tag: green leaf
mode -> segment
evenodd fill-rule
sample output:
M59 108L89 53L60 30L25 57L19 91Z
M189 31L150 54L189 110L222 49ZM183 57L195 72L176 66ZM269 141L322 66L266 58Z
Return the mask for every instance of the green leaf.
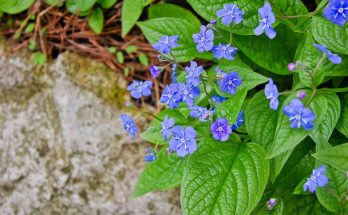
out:
M315 165L315 160L311 154L314 150L315 145L311 139L307 138L296 147L291 154L278 176L274 186L278 188L280 187L285 188L291 188L297 185L303 178L307 178L311 173ZM303 186L302 189L303 191Z
M301 215L311 215L309 214L318 215L326 215L330 214L325 208L321 206L314 195L297 196L288 194L284 194L284 192L280 192L283 197L284 207L283 211L283 215L292 215L296 214Z
M65 3L63 1L59 0L45 0L45 3L51 6L55 6L59 7L63 5Z
M25 33L29 33L33 31L35 28L35 23L29 23L25 29L24 31Z
M327 164L335 168L345 174L348 170L348 143L345 144L339 145L334 147L322 150L317 151L313 156L318 160Z
M45 54L39 52L35 52L34 55L33 61L34 65L42 65L46 62L46 58Z
M143 0L124 0L123 3L121 15L122 31L122 37L125 37L131 29L135 24L139 18L143 10Z
M277 111L271 109L270 107L269 100L267 100L264 94L264 91L260 91L249 101L245 111L245 122L248 133L252 141L261 145L267 152L270 147L273 141L277 125L277 120L278 116Z
M259 23L260 18L258 14L258 9L264 5L264 0L255 0L251 1L245 0L236 0L232 2L237 5L240 9L244 11L245 13L243 17L243 21L239 24L233 24L229 27L221 24L221 20L217 18L216 13L218 10L223 8L224 4L232 3L228 0L209 0L211 1L203 0L188 0L188 2L196 12L206 20L209 21L214 19L218 21L217 26L225 30L231 31L236 34L247 35L253 35L253 29L257 27Z
M124 63L124 56L122 52L120 51L119 51L116 53L117 61L122 64Z
M90 10L93 6L95 2L95 0L85 0L88 1L86 5L84 5L83 0L67 0L66 3L66 8L67 8L69 12L76 14L80 16L86 16L89 14Z
M323 137L326 141L328 141L336 125L340 115L341 110L341 106L339 98L335 93L324 93L326 94L321 94L317 96L321 97L327 101L328 107L323 119L317 128L317 129L313 130L311 134L310 135L313 140L317 142L321 140L318 140L319 137Z
M265 157L265 152L263 148L258 145L253 143L241 144L237 144L229 142L225 143L214 141L209 141L204 145L200 144L198 149L190 158L186 170L185 170L181 187L181 201L184 214L249 214L257 204L260 199L268 181L269 168L269 164Z
M104 24L104 17L103 12L100 8L96 8L92 13L91 15L88 19L88 24L89 26L95 33L100 34L102 31Z
M302 127L298 129L294 128L290 128L290 124L289 117L282 113L279 113L278 119L277 130L275 136L274 141L268 153L268 158L272 158L280 154L292 149L308 136L310 132L302 128ZM324 98L320 97L315 97L312 101L309 107L315 114L316 118L314 122L314 128L311 130L316 130L320 122L322 121L328 107L327 102ZM290 100L294 98L294 96L290 96L284 103L281 109L285 106L289 104Z
M165 35L179 35L178 43L180 46L172 49L173 54L178 62L184 62L189 61L195 58L200 58L211 59L212 55L209 53L198 53L194 42L191 36L199 31L200 26L188 20L182 18L166 17L162 17L164 18L159 18L147 20L148 21L138 22L138 26L140 27L146 38L151 44L157 43L160 38ZM169 55L170 59L172 57Z
M345 94L343 97L341 102L342 106L342 112L339 120L337 124L337 130L338 130L348 138L348 94Z
M100 4L102 8L107 9L111 8L117 1L118 0L102 0L98 3Z
M346 196L346 194L348 186L348 178L345 173L340 172L329 166L327 166L325 174L328 178L328 184L325 186L316 190L316 194L319 201L322 205L330 211L339 214L347 214L348 212L348 206Z
M28 9L33 4L35 0L4 0L0 1L0 11L2 11L9 14L17 14L22 12Z
M137 47L133 45L129 45L131 46L127 46L125 50L128 54L131 53L136 52L137 51Z
M139 61L142 65L147 66L149 65L149 61L147 56L145 55L147 54L141 53L140 53L138 57Z
M257 64L262 67L272 72L277 74L286 75L290 74L287 66L289 62L293 61L297 44L300 36L289 29L284 25L280 25L277 29L277 35L272 41L264 35L258 36L244 36L236 35L233 37L233 41L242 52L249 58Z
M313 35L315 39L318 43L323 45L323 44L327 46L329 50L334 51L332 52L348 55L348 27L347 25L343 26L341 26L334 24L330 21L323 18L323 17L316 16L312 18L312 28Z
M115 47L108 47L108 52L112 54L115 54L116 52L117 51Z
M246 96L247 92L247 90L243 89L245 90L241 90L237 91L237 93L231 97L226 101L221 104L216 108L215 113L217 116L217 118L226 118L231 126L236 120L238 115L238 114L240 111Z
M162 137L161 131L162 127L161 128L161 123L167 114L168 118L172 118L173 117L175 121L175 125L186 125L188 122L186 118L177 110L164 109L154 118L149 127L142 133L141 134L141 138L146 141L156 144L162 145L166 144Z
M193 24L198 26L201 24L198 18L190 11L182 7L172 4L167 4L163 3L165 4L155 4L148 8L148 13L149 19L151 19L163 17L171 17L182 18L188 20L190 20Z
M162 149L157 155L157 159L154 161L148 164L139 177L136 185L131 195L132 198L141 196L147 193L155 190L159 190L163 191L175 187L179 186L182 180L184 168L185 168L185 163L188 157L182 158L178 157L176 154L172 154L168 155L165 149Z

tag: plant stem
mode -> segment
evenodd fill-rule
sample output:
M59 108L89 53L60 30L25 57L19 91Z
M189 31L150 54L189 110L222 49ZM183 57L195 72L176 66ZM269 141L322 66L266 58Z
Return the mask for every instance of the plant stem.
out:
M316 10L307 14L298 15L290 16L280 16L280 18L289 19L299 18L306 17L311 17L321 12L323 8L327 5L328 1L329 0L323 0L326 2L324 3L323 3L321 7L316 9Z
M331 92L338 93L348 92L348 87L344 87L346 88L339 88L329 89L327 88L323 89L319 89L318 92L319 93Z

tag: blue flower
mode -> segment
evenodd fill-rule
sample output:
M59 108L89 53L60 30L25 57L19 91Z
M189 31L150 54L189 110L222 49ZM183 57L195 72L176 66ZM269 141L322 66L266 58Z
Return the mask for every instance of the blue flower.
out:
M224 118L219 118L221 119L217 119L211 126L210 129L213 135L213 138L220 141L224 142L228 140L229 138L229 136L232 132L232 130L228 123L228 120Z
M168 86L166 86L162 93L160 100L160 102L167 104L171 109L174 108L178 107L178 106L181 101L181 97L179 93L178 84L173 83Z
M217 81L216 81L218 85L220 85L223 78L227 73L218 66L214 69L214 71L216 75Z
M232 131L236 130L238 128L243 125L244 121L243 115L243 111L240 111L237 117L236 121L231 127Z
M324 187L328 182L328 178L324 174L326 170L326 166L322 166L318 168L313 170L313 171L310 178L308 178L306 183L304 184L303 188L305 192L308 190L312 193L313 193L316 191L317 187Z
M309 108L305 108L301 101L301 100L296 98L296 99L291 100L290 104L284 107L283 109L283 113L286 114L289 118L291 123L290 126L292 128L298 128L302 127L307 130L311 130L313 127L313 120L314 122L316 116L315 115Z
M348 21L348 0L330 0L329 5L325 8L323 12L323 16L327 19L331 21L335 24L342 26Z
M189 107L194 105L194 98L198 97L200 93L200 91L198 87L194 87L193 85L189 84L179 83L178 88L179 88L179 92L181 96L181 101L187 102L186 103Z
M129 91L131 91L131 96L134 98L138 99L142 97L143 96L150 96L151 94L151 92L152 82L148 81L138 81L136 80L127 87L128 92Z
M222 92L225 92L231 94L235 94L236 92L236 88L241 85L242 81L243 80L239 77L237 72L231 72L229 73L223 77L220 84L220 88Z
M178 41L178 36L174 35L176 36L162 36L158 42L159 43L153 44L153 48L154 48L158 51L163 53L164 54L169 54L172 48L179 46L177 43Z
M279 103L278 97L279 95L277 86L274 84L272 78L270 78L268 84L266 84L264 93L265 93L266 98L270 100L270 108L274 110L277 110Z
M177 83L176 71L177 65L177 64L173 63L175 64L172 64L172 69L171 67L172 71L171 75L172 83Z
M148 148L147 147L146 151L148 154L144 157L145 161L150 162L152 162L156 160L156 157L154 153Z
M160 67L156 66L150 66L150 72L153 78L157 78L161 71Z
M162 128L161 129L161 133L164 141L168 141L166 140L172 135L171 128L174 126L175 122L174 118L169 118L169 120L167 115L165 115L164 119L161 123Z
M190 110L190 116L193 118L200 118L198 119L202 122L206 122L213 114L213 111L211 111L203 107L199 106L193 106L189 108Z
M334 64L340 64L342 62L342 58L337 54L333 54L330 50L329 51L325 45L314 44L315 47L320 51L327 55L328 59Z
M214 52L214 57L218 59L224 58L230 60L234 60L234 56L237 52L238 49L234 47L231 47L230 44L223 44L225 45L219 44L218 46L214 46L212 49L213 54Z
M211 29L207 29L206 26L202 25L201 25L199 33L193 35L193 39L196 44L196 45L198 52L202 52L211 50L213 46L214 34L212 30Z
M172 130L173 136L169 142L169 146L171 151L176 151L179 157L183 157L187 155L187 154L191 154L196 151L197 147L196 140L195 141L196 136L196 132L193 128L189 126L185 129L181 126L175 126Z
M255 35L261 35L264 31L270 39L272 39L276 36L276 32L272 27L272 25L275 21L275 17L272 11L272 9L271 5L267 2L266 2L263 7L262 7L258 10L259 16L260 14L261 19L257 28L255 29L254 30Z
M215 106L217 106L221 104L229 98L227 98L217 95L214 96L211 97L211 98L214 103Z
M237 5L233 4L224 4L223 8L217 11L216 14L218 18L222 18L221 23L222 21L222 24L229 26L231 22L238 24L243 20L244 11L240 10L240 9Z
M123 127L128 133L131 137L131 139L134 139L137 133L138 133L138 129L135 123L132 118L125 114L121 114L121 118L123 123Z
M190 84L194 86L195 86L199 85L200 81L199 77L200 75L203 71L203 67L202 66L198 66L197 68L197 63L195 61L191 61L190 63L190 67L185 67L186 75L186 83Z

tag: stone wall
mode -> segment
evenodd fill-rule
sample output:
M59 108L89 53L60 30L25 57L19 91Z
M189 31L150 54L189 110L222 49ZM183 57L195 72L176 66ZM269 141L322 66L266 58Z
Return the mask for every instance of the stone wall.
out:
M124 111L124 102L128 99L128 95L125 91L126 83L122 76L110 71L102 64L74 54L65 53L48 66L36 67L29 63L30 59L26 55L1 58L0 63L0 215L15 214L118 214L180 214L179 201L179 194L177 190L165 192L155 192L133 200L128 198L139 174L146 164L143 158L147 145L138 139L132 141L123 129L121 124L120 113Z

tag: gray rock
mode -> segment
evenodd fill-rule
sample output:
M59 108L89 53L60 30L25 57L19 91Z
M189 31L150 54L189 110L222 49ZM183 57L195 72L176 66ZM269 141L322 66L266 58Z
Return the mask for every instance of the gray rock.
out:
M65 53L49 66L43 67L36 67L27 62L25 56L20 56L8 58L0 58L0 214L103 214L180 214L178 191L158 192L148 194L143 197L131 200L128 197L136 182L138 176L145 165L143 158L147 144L138 140L132 141L122 127L120 113L125 112L123 104L129 98L125 91L126 83L122 77L107 69L104 65L74 54ZM136 115L128 110L129 115Z

